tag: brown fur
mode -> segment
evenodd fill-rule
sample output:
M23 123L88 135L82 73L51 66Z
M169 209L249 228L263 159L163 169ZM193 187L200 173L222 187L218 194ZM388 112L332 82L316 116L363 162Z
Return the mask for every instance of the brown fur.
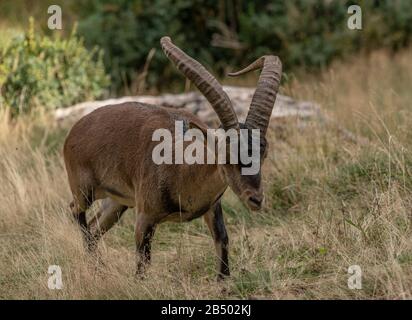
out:
M227 236L222 217L212 213L221 211L220 198L229 184L240 198L247 202L250 196L262 201L262 191L260 185L260 174L258 180L240 175L239 165L196 164L156 165L152 159L152 150L160 142L152 141L152 135L155 130L161 128L168 129L174 133L175 120L183 120L203 130L208 129L197 117L183 110L171 109L138 103L125 103L103 107L87 115L75 124L67 137L64 147L64 158L70 186L73 195L72 212L81 225L90 249L95 247L98 238L120 219L121 215L127 207L135 207L137 212L136 232L137 260L138 272L142 272L146 263L150 261L150 240L157 224L166 221L188 221L206 214L208 223L217 246L217 251L221 259L223 246L227 256L227 240L223 245L220 239L223 233ZM85 211L97 199L105 199L102 211L86 225ZM229 274L228 266L220 266L220 274Z

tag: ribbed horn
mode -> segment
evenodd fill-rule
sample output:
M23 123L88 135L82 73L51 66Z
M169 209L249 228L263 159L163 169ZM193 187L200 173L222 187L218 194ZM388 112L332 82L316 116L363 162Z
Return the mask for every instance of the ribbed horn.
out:
M185 75L194 84L210 103L219 117L224 129L228 129L232 128L239 129L238 121L231 102L229 98L213 75L212 75L198 62L186 54L180 49L172 43L170 37L162 37L160 41L162 49L168 58L176 65L177 69Z
M258 81L257 87L253 96L248 114L245 123L248 127L261 130L261 134L265 135L270 121L271 114L273 109L280 83L282 72L282 64L280 60L277 56L272 56L263 56L258 59L245 68L237 72L227 74L230 76L237 76L242 75L251 71L263 68Z

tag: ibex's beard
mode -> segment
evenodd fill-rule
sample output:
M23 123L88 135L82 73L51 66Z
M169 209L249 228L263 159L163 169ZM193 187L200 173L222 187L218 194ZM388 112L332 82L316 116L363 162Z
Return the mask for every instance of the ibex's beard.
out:
M152 155L152 159L155 164L232 164L242 164L241 175L256 175L260 169L260 129L255 129L251 130L245 129L240 129L240 131L233 129L226 130L222 129L207 129L206 142L204 133L200 130L195 128L184 130L184 121L176 121L174 136L169 129L158 129L153 132L152 137L152 141L159 141L159 144L153 148ZM252 148L249 148L249 131L251 131Z

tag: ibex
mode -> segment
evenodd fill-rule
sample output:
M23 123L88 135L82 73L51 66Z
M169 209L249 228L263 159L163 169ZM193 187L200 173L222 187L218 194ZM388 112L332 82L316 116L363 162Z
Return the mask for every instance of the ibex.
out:
M259 210L262 204L263 194L261 183L261 171L254 175L241 175L241 169L245 164L171 164L155 165L152 159L152 151L158 142L152 140L152 133L159 128L165 128L173 132L176 120L180 120L204 131L209 128L195 116L186 111L138 103L125 103L117 105L111 105L100 108L85 116L74 125L65 141L64 150L64 159L73 200L70 205L72 213L82 230L89 251L95 249L98 239L117 222L127 208L135 207L137 217L135 228L136 256L137 266L136 274L143 274L146 265L150 262L151 241L157 224L166 221L189 221L202 215L213 237L218 257L218 280L229 275L228 248L228 238L222 213L221 198L228 186L252 210ZM217 114L223 129L247 130L260 129L260 167L267 152L266 134L278 89L282 71L280 59L275 56L263 56L241 71L228 75L237 76L253 70L262 69L245 123L239 123L229 98L215 78L198 62L187 55L170 41L170 37L163 37L160 42L163 50L167 56L186 77L194 84L210 103ZM104 199L100 211L87 224L86 211L95 200Z

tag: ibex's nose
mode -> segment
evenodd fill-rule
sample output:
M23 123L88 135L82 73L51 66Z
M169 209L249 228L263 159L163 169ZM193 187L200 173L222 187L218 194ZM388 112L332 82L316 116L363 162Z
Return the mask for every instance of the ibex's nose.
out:
M258 210L261 208L263 200L263 195L252 195L247 199L247 203L250 209L254 211L257 210Z

